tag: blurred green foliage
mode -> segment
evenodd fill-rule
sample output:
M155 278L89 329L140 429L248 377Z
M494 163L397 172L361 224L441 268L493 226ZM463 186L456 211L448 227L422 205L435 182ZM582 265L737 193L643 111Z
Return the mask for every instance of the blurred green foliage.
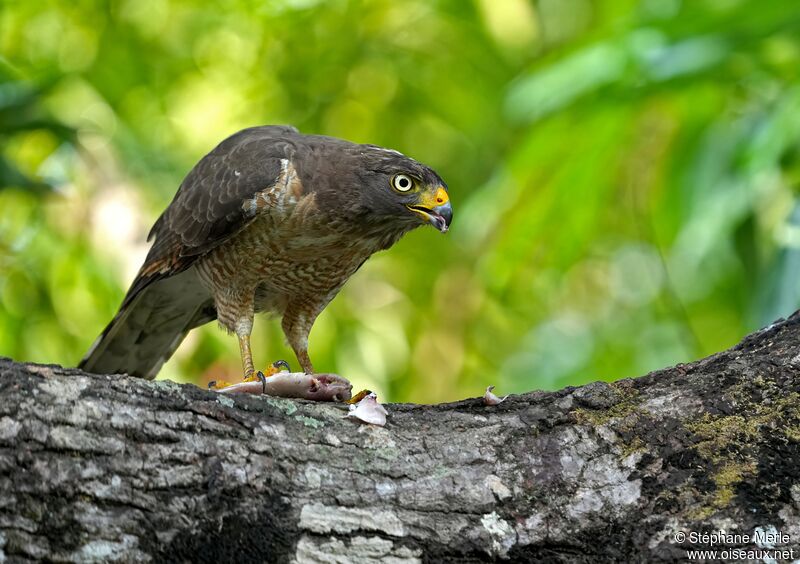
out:
M19 359L74 365L113 315L146 252L145 234L192 165L221 139L241 128L264 123L292 123L302 130L393 147L434 167L448 182L455 211L454 227L446 237L422 228L367 263L323 314L311 334L311 355L320 370L338 372L389 400L440 401L478 395L492 382L502 394L633 375L721 350L751 330L794 311L800 302L800 3L766 0L426 0L410 1L227 0L7 1L0 8L0 353ZM201 383L240 372L236 341L210 325L192 334L162 371L162 377ZM258 363L292 357L274 320L257 321L254 344Z

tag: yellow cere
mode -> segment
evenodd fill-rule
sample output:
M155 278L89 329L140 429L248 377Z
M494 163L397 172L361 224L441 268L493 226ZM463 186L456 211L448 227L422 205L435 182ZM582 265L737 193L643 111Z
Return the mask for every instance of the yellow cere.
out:
M449 200L449 196L444 187L440 186L435 192L427 191L421 194L418 205L430 209L446 204Z

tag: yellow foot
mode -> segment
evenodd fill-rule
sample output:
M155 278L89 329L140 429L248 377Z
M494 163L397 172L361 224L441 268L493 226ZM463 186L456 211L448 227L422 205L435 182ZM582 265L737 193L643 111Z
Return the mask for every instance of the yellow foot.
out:
M245 375L242 382L249 382L260 381L264 382L265 378L269 377L280 372L284 369L288 371L290 368L288 363L283 360L279 360L266 367L264 371L258 371L249 375ZM211 389L218 390L228 387L234 384L223 380L210 381L207 388Z
M344 402L350 404L355 404L362 400L363 398L372 393L370 390L364 389L353 396L348 400Z
M266 378L260 370L255 377L248 377L242 380L245 382L260 381L262 385L262 393L266 393ZM221 390L228 387L233 385L232 383L222 380L208 382L208 389Z
M283 360L279 360L272 363L265 368L263 372L259 371L249 377L245 377L243 381L248 382L260 380L263 377L270 377L284 370L289 371L290 367L287 361Z

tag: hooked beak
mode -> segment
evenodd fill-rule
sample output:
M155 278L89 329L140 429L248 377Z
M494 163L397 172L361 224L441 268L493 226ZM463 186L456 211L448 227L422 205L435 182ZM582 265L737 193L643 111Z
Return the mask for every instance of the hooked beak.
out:
M419 204L407 205L408 209L418 214L424 222L431 225L443 233L447 232L452 220L452 209L447 192L441 185L434 194L426 193L420 199Z

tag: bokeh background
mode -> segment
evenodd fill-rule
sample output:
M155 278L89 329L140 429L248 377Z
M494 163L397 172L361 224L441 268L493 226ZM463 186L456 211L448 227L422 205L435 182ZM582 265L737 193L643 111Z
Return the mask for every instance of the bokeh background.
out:
M292 123L302 130L393 147L432 166L448 181L456 216L449 235L421 228L365 265L321 316L311 335L310 353L318 370L342 373L357 386L377 390L383 400L430 402L480 395L490 382L502 394L621 378L707 355L732 345L746 333L800 308L800 3L766 0L420 0L416 1L192 0L4 0L0 6L0 353L16 359L74 365L112 317L147 250L145 234L193 164L223 138L241 128L266 123ZM210 325L192 333L160 376L199 384L240 374L237 341ZM274 320L262 319L253 334L257 365L282 357L297 365Z

